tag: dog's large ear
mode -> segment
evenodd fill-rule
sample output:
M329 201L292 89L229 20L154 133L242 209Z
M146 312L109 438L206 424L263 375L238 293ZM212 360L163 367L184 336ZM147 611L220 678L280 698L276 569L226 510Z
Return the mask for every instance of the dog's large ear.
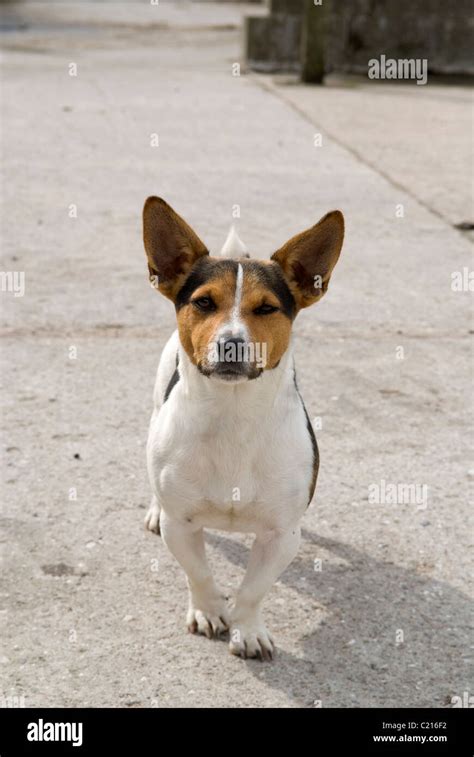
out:
M343 243L344 233L344 216L338 209L328 213L313 227L293 237L282 247L272 255L272 260L276 261L282 268L296 302L298 309L306 307L319 300L325 294L333 270L338 260Z
M143 232L144 244L147 256L150 280L154 287L168 297L173 300L181 287L189 271L198 258L209 254L207 248L194 232L185 222L163 199L152 196L146 200L143 211Z

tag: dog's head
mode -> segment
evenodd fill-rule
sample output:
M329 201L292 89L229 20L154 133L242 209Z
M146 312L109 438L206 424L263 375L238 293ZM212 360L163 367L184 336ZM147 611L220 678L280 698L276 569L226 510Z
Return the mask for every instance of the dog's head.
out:
M292 238L268 260L256 260L245 257L238 251L236 257L228 259L211 257L207 248L194 232L163 199L151 197L146 200L143 212L144 241L151 283L175 304L180 340L191 361L204 375L227 382L245 381L256 378L264 371L276 368L288 346L293 320L299 310L316 302L324 295L341 250L344 234L344 220L341 211L333 211L325 215L316 225Z

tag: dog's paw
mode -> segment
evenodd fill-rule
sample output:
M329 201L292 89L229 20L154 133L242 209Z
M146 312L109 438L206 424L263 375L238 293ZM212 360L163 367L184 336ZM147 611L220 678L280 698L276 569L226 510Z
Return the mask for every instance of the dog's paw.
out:
M160 535L160 508L157 503L155 498L153 498L149 509L146 515L144 520L145 528L149 530L158 535Z
M194 634L196 633L204 635L208 638L217 638L228 631L229 627L229 617L225 601L220 599L205 603L206 610L202 602L199 607L190 607L187 614L187 627L189 632Z
M230 637L229 650L231 654L239 656L243 658L256 658L265 661L271 661L273 658L275 646L272 638L261 621L258 622L233 624L230 631Z

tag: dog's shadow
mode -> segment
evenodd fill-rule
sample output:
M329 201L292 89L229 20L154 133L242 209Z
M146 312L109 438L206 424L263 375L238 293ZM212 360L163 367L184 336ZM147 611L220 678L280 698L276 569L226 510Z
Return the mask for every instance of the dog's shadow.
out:
M253 674L268 685L285 693L295 706L390 707L440 707L450 705L452 696L461 696L470 688L469 663L471 604L469 597L446 583L432 579L418 572L375 559L346 544L318 536L305 529L300 554L280 578L281 583L297 592L304 601L305 628L301 636L301 620L295 620L293 631L301 653L292 654L279 648L273 665L250 660L246 663ZM233 539L216 533L207 535L207 541L225 555L230 562L242 567L247 564L248 550ZM323 560L321 572L314 572L318 551L329 551L338 561ZM291 613L291 599L277 610L287 618ZM301 602L296 597L294 612L301 618ZM270 594L265 606L272 605ZM272 630L278 633L273 623Z

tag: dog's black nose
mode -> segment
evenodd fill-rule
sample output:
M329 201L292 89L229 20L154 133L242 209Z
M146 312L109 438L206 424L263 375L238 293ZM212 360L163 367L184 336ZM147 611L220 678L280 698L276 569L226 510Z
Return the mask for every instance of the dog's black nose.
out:
M232 337L223 341L222 346L222 358L224 362L233 363L238 363L245 362L244 348L245 340L241 337Z
M246 343L244 338L230 336L219 339L218 352L218 357L216 369L218 373L225 373L229 372L238 373L245 373L248 367L248 357L246 354Z

